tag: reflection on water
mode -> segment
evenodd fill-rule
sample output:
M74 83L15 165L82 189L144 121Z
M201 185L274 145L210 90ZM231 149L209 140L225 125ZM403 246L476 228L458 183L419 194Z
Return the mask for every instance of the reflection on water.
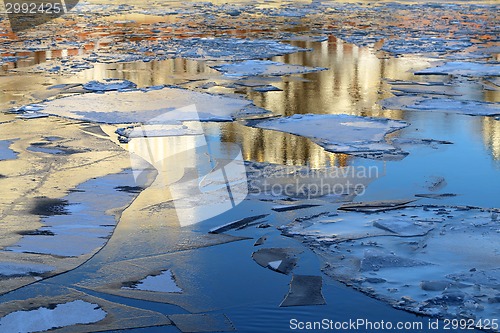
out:
M93 80L102 80L107 78L126 79L134 82L140 87L168 84L184 84L202 91L240 93L253 100L256 105L269 110L276 114L288 116L296 113L345 114L399 119L411 122L421 117L426 117L425 113L414 113L397 110L383 110L377 103L380 99L391 96L389 80L421 81L426 80L440 80L453 84L448 76L428 77L412 75L414 71L430 66L431 60L415 57L387 57L370 48L360 48L331 36L324 42L293 41L294 45L313 50L273 58L273 60L298 65L330 68L324 71L278 78L271 83L284 91L261 93L253 91L250 87L227 88L233 82L208 66L212 63L177 58L160 61L126 63L94 64L94 68L77 73L71 77L58 77L57 83L83 83ZM242 147L244 159L256 161L290 165L308 165L314 168L329 166L347 166L353 158L347 155L329 153L307 139L289 134L246 127L239 123L206 125L215 131L222 141L239 143ZM500 159L499 122L487 117L483 121L482 135L485 145L493 152L494 159ZM496 102L500 97L498 91L484 91L479 83L460 83L456 90L465 96L459 98ZM35 63L53 57L65 57L81 50L40 53L30 61ZM35 79L32 87L25 81L18 89L23 92L43 89ZM226 88L216 87L201 89L201 84L214 82ZM2 96L1 100L5 103L17 93L12 92L9 98ZM111 18L114 19L133 20L125 16ZM2 79L0 86L5 87L8 82ZM471 133L471 139L479 133ZM435 126L445 126L445 124L435 124Z
M493 156L496 160L500 160L500 120L496 120L492 118L484 117L482 121L483 128L482 129L484 142L491 151Z

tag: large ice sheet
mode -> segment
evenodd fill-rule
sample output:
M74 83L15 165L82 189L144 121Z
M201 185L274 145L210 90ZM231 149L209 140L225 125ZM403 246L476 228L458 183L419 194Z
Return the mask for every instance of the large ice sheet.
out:
M127 170L121 173L91 180L81 185L72 193L63 199L38 198L32 211L33 215L41 215L43 226L37 230L26 232L18 242L8 247L3 251L45 254L66 257L75 257L90 254L104 245L112 232L117 220L110 210L119 208L129 204L141 189L137 189L131 170ZM7 265L7 271L11 271Z
M342 114L328 115L321 115L309 114L299 115L298 114L290 117L278 118L263 120L249 121L248 124L253 127L268 129L289 133L309 138L326 150L332 152L343 153L372 158L379 158L385 155L404 155L404 152L389 144L384 139L387 134L408 126L407 122L382 118L375 118L355 116Z
M435 97L431 98L410 96L397 96L382 100L380 103L384 109L395 109L413 111L419 111L442 112L464 114L468 115L491 116L495 116L500 115L500 105L496 103L483 102L470 100L461 100L446 98L439 98Z
M94 122L115 124L120 123L144 123L160 116L164 124L168 122L175 123L181 121L232 121L236 114L245 108L251 105L251 101L246 100L190 91L176 88L166 88L144 92L140 91L122 92L111 92L103 94L87 94L58 99L48 103L44 111L46 113L76 119L86 120ZM197 108L185 108L194 104Z
M283 228L284 234L301 238L323 256L328 264L324 268L325 273L346 283L351 284L370 295L387 301L396 307L418 313L440 317L485 319L498 317L498 304L493 301L500 287L498 256L500 252L499 232L500 228L499 210L468 207L426 205L402 208L373 213L337 211L334 221L326 214L314 216L308 219L293 222Z
M235 77L239 77L263 75L277 76L302 73L306 73L324 70L327 68L317 67L309 67L297 65L293 65L267 60L245 60L247 61L237 62L213 66L214 69L224 73L225 76Z

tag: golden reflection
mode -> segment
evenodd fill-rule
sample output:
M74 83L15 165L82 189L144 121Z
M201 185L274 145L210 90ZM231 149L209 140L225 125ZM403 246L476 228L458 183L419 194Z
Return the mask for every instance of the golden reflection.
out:
M500 160L500 121L494 119L490 117L484 117L482 123L483 141L484 139L485 144L491 151L493 156L496 160Z

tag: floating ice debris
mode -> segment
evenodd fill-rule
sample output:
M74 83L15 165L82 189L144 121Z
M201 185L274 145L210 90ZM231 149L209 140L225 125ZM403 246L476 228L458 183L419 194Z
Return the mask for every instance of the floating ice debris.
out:
M374 221L373 226L390 232L396 234L400 236L408 236L406 237L415 236L423 236L433 229L433 227L429 226L415 225L414 223L403 221L388 221L384 220L382 221Z
M461 40L453 40L434 37L428 37L422 36L417 39L408 38L396 39L390 39L385 41L382 50L392 53L397 54L426 53L444 53L452 51L460 51L472 45L472 42Z
M276 87L271 85L267 85L265 86L260 86L252 88L253 91L260 92L265 92L278 91L282 91L282 89Z
M9 160L14 159L17 157L17 153L13 151L10 147L13 142L14 141L4 140L0 140L0 161L5 160Z
M270 58L276 56L299 52L308 51L305 49L271 40L257 39L221 38L184 38L182 39L172 39L159 43L152 47L152 51L161 50L172 50L174 56L191 59L216 60L241 60Z
M440 176L431 176L429 180L427 181L426 182L426 186L429 191L437 191L447 186L447 183L445 178Z
M44 111L53 115L102 123L120 124L129 123L146 123L155 118L161 119L163 123L178 123L182 121L232 121L241 110L251 106L251 101L173 88L166 88L145 92L140 91L120 92L111 92L99 95L91 94L86 94L58 99L48 103ZM251 114L253 109L251 107L246 113ZM196 109L185 106L196 105ZM263 113L263 108L258 110ZM149 102L144 103L145 99Z
M382 118L374 118L355 116L342 114L336 115L324 115L306 114L304 115L296 115L289 117L247 121L248 125L254 127L279 131L307 137L328 151L333 152L350 154L370 158L382 158L387 155L404 156L408 154L385 142L384 137L387 134L408 126L407 122Z
M293 41L297 41L316 42L323 42L328 40L328 36L322 35L324 36L318 36L300 35L296 35L292 36L283 38L284 40Z
M9 262L0 262L0 276L6 276L10 277L14 276L35 275L39 275L55 270L55 268L51 266L41 264L31 263Z
M420 94L429 95L457 96L463 95L455 90L454 86L448 85L426 85L407 83L409 84L402 84L392 85L391 89L394 94L400 93L416 95Z
M132 89L136 88L136 84L130 81L126 80L112 80L110 79L103 82L97 81L91 81L83 85L83 89L91 91L100 92L120 90Z
M209 233L216 234L225 232L229 230L243 227L249 224L250 223L260 220L268 216L270 214L261 214L263 215L251 216L253 217L248 217L235 221L210 229Z
M399 96L385 99L380 102L383 108L388 109L416 111L442 112L464 114L474 116L493 116L500 115L500 107L498 103L493 103L468 100L458 100L446 98L405 97L397 97Z
M181 332L186 333L213 332L223 332L236 331L236 330L230 320L223 314L176 314L172 315L169 315L169 317L175 325Z
M500 64L487 64L472 62L448 62L443 65L422 70L418 71L413 74L418 75L457 75L477 77L488 76L500 76Z
M158 275L151 275L137 282L129 284L131 285L122 287L122 289L127 289L149 291L157 292L176 293L182 293L182 289L178 287L178 286L171 271L167 270L162 272Z
M295 306L318 305L323 305L327 303L325 301L321 291L322 289L322 276L297 275L293 275L292 279L290 283L290 288L288 293L285 298L280 305L280 307Z
M84 324L95 323L102 320L106 317L106 312L101 309L98 305L79 300L56 305L51 308L43 307L28 311L17 311L0 318L0 327L3 332L10 332L27 333L43 331L79 324Z
M267 236L263 236L258 239L257 240L254 244L254 246L260 246L264 244L267 239Z
M499 221L491 216L498 214L499 209L485 209L469 207L439 206L413 206L373 213L349 212L339 211L335 222L325 224L326 215L317 215L309 218L297 220L282 228L284 235L298 237L320 254L329 263L322 269L326 274L355 287L374 297L387 301L395 307L426 315L451 318L496 318L498 311L498 305L489 301L492 295L498 294L500 286L500 270L498 266L498 254L500 250L498 239Z
M419 197L433 199L441 199L446 198L453 197L457 196L457 194L451 193L443 193L439 194L433 193L427 193L423 194L415 194L416 197Z
M289 274L293 269L296 265L297 259L295 255L296 251L292 249L280 248L265 248L257 251L252 254L252 258L261 266L275 271L281 273L285 274Z
M454 143L449 141L443 140L432 139L422 138L394 138L390 141L393 145L397 146L414 145L418 144L423 145L428 145L434 147L437 145L445 145L452 144Z
M316 207L320 205L314 204L300 204L298 205L284 205L274 206L273 205L272 210L278 212L283 212L287 211L304 209L309 208Z
M28 120L31 119L35 119L49 117L49 114L42 113L38 112L26 112L22 114L16 116L16 118L20 119L24 119Z
M195 126L189 126L189 124L145 124L138 127L134 127L120 128L115 131L115 133L122 137L129 139L135 138L150 137L182 136L183 135L199 135L203 134L202 129Z
M398 209L403 207L410 203L417 201L414 199L404 199L400 200L396 200L378 201L367 202L349 203L345 204L338 208L339 210L350 211L362 212L369 213L379 212L394 209Z
M78 186L78 191L72 192L63 199L38 198L30 213L32 214L41 215L44 226L37 231L26 234L16 243L4 249L6 251L43 254L70 257L74 257L89 254L103 246L111 234L117 222L115 216L110 214L110 210L122 207L129 203L137 194L120 191L116 186L136 186L131 170L128 170L118 174L113 174L103 177L90 180Z
M246 61L230 63L221 65L212 66L212 68L224 73L225 76L234 77L239 77L263 75L278 76L293 74L304 73L326 70L326 68L314 67L308 67L297 65L293 65L267 60L246 60Z

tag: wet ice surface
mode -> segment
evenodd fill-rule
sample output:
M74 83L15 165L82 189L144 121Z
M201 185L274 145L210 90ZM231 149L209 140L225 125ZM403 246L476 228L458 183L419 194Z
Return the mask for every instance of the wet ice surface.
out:
M279 76L292 74L305 73L325 70L325 68L312 68L303 66L293 65L265 60L249 60L241 62L236 62L220 65L213 66L214 69L224 73L224 75L231 77L239 77L263 75L275 76Z
M380 103L384 108L391 109L400 109L412 111L422 111L437 112L456 113L477 116L496 116L500 114L500 105L497 103L492 103L469 100L459 100L447 98L442 98L432 97L434 98L401 96L399 97L392 97L381 101Z
M117 124L130 123L144 123L149 122L153 119L159 119L163 123L177 123L181 121L231 121L243 110L251 105L251 101L241 99L196 92L177 88L166 88L144 92L140 91L122 92L111 92L97 95L93 94L87 94L59 99L48 103L44 110L45 113L71 118L103 123ZM145 99L149 103L144 103Z
M275 130L308 137L328 151L355 155L374 158L378 158L388 155L405 156L403 152L385 142L384 137L387 134L406 127L408 124L402 121L395 120L344 115L319 115L307 114L305 115L295 115L290 117L265 120L249 121L249 125L254 127Z
M333 222L325 215L292 223L282 228L285 234L305 239L326 261L323 272L346 283L353 285L371 296L388 301L394 306L417 313L440 317L485 319L498 317L498 304L489 299L498 293L499 283L498 261L500 250L498 240L500 229L499 210L467 207L439 206L415 206L372 213L338 211Z
M149 276L144 279L131 284L131 286L125 286L121 288L123 289L139 290L157 292L178 293L182 293L182 289L176 284L173 274L170 270L162 271L159 275L153 275Z
M434 67L418 71L414 74L421 75L458 75L475 77L492 76L500 76L500 65L495 63L495 64L480 63L474 62L448 62L440 66Z
M33 263L27 264L16 262L0 262L0 276L8 276L6 277L15 276L38 275L52 271L56 268L51 266L40 264L35 264Z
M64 304L57 304L51 308L47 308L43 307L29 311L19 311L13 312L0 319L0 328L5 332L10 332L29 333L42 331L79 324L85 324L98 322L106 317L106 312L99 308L98 304L93 304L79 300L75 300Z
M89 254L102 247L111 234L117 222L116 217L108 212L112 209L117 209L129 203L137 194L120 191L118 186L128 186L132 187L136 186L131 170L122 173L91 180L78 186L78 188L56 204L49 200L43 201L41 210L32 212L46 216L42 218L43 225L40 229L25 234L18 242L4 249L6 251L44 254L68 257L74 257Z
M13 141L4 140L0 140L0 161L3 160L15 159L17 155L14 151L9 148L11 146L12 142Z

